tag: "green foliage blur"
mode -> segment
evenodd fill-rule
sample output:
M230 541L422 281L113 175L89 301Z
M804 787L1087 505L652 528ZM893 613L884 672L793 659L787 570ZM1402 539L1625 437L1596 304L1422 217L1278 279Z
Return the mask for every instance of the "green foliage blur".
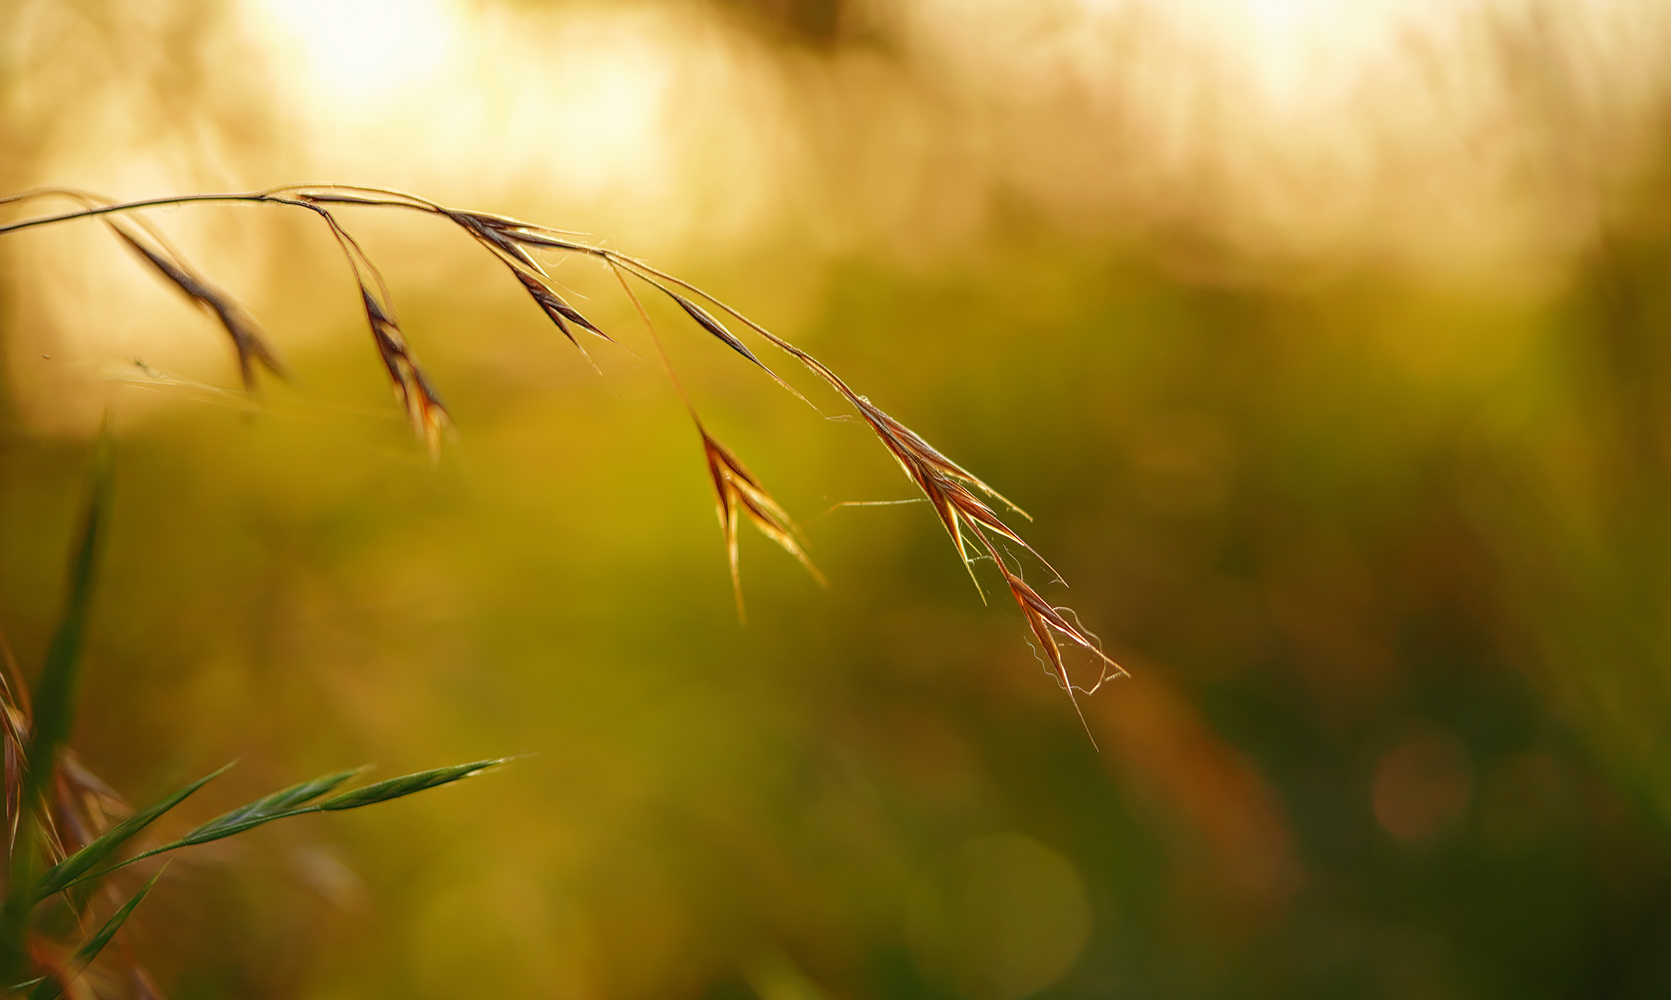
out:
M831 998L1661 997L1671 994L1671 193L1662 102L1593 228L1528 267L1427 272L1390 253L1261 249L1211 228L1217 211L1122 229L997 182L976 235L902 246L900 232L821 245L781 218L716 243L590 202L582 220L714 292L814 353L876 402L1031 513L1026 537L1072 587L1035 585L1077 614L1133 676L1082 699L1085 727L1032 650L1014 607L981 601L926 506L834 507L913 494L861 422L823 419L663 309L654 316L706 422L801 522L829 591L756 533L741 538L747 625L738 622L698 440L610 276L564 263L591 316L635 353L589 342L597 373L473 247L425 219L347 215L387 274L404 323L458 424L434 465L402 424L327 238L271 210L202 209L233 229L186 247L194 261L253 304L296 373L248 406L210 326L88 226L81 259L92 283L43 266L57 236L6 236L0 403L0 626L21 664L38 663L51 636L90 443L86 415L111 406L121 435L114 503L72 743L88 767L139 803L230 757L242 757L172 833L303 775L371 759L381 777L459 760L525 755L495 775L364 812L276 825L177 860L123 933L171 997L526 997L808 1000ZM309 167L283 87L232 110L210 80L223 5L181 2L134 27L96 3L59 41L91 52L153 32L172 75L107 79L156 90L165 163L199 164L196 134L252 132L192 185L245 190ZM882 63L913 58L883 20L843 35L853 4L666 5L801 67L857 50ZM53 296L136 296L210 349L74 341L40 302ZM21 106L48 67L13 59L4 189L98 177ZM564 227L562 197L473 187L442 173L433 197ZM327 178L415 186L423 174ZM62 382L72 362L103 376Z

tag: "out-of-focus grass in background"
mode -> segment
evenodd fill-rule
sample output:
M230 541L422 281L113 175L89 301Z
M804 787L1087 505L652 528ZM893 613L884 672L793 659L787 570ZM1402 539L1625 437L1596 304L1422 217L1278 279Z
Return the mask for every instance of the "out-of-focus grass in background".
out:
M134 922L135 945L176 997L514 996L800 1000L829 997L1659 997L1671 992L1671 196L1665 164L1671 19L1654 1L1329 4L1304 0L589 3L163 0L139 4L14 1L0 9L0 190L69 183L125 198L316 179L404 187L445 202L592 232L700 283L807 348L1038 518L1029 538L1074 587L1053 589L1136 675L1083 702L1095 750L1001 601L982 605L923 507L827 508L911 494L862 424L823 421L707 340L664 329L709 422L804 523L829 593L755 535L742 543L749 625L737 624L697 442L654 365L602 345L595 375L479 249L429 219L344 215L390 278L410 336L456 415L460 438L433 468L403 429L326 234L274 207L192 207L152 215L200 268L253 306L297 372L249 416L217 332L91 223L5 236L0 622L25 664L46 644L90 426L109 405L123 429L117 502L75 742L89 765L135 799L233 754L245 762L201 803L202 816L296 775L372 758L393 774L456 759L531 753L493 777L334 824L270 830L174 866ZM652 357L607 275L572 261L557 272L640 357Z

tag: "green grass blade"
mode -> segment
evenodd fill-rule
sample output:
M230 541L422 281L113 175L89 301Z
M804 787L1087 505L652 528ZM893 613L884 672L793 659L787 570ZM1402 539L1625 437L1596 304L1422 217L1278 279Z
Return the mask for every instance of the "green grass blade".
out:
M53 635L36 687L33 712L33 734L28 752L29 790L36 798L50 778L57 750L68 737L73 723L79 661L94 586L98 552L109 507L114 453L113 433L108 417L97 441L89 477L89 497L71 567L67 602Z
M386 780L331 797L310 808L324 811L345 810L380 803L459 780L503 763L502 758L429 770Z
M432 770L399 777L351 791L317 803L312 801L367 769L362 767L335 773L298 784L231 811L194 829L178 840L150 849L96 872L84 869L60 884L55 883L51 891L59 891L90 881L154 856L234 835L275 820L325 811L349 809L390 800L462 779L502 763L504 759L494 759Z
M230 811L192 830L178 840L153 848L92 874L78 874L57 889L65 889L84 883L157 855L234 835L275 820L318 811L318 807L306 805L367 769L362 766L302 782Z
M65 889L113 853L125 842L157 818L171 809L231 766L228 764L118 824L80 850L44 873L35 884L32 900L37 901Z
M156 883L163 873L160 871L104 923L74 954L67 965L65 977L49 976L38 983L28 995L28 1000L53 1000L61 995L64 989L94 960Z
M67 597L36 684L31 735L24 750L24 781L18 801L24 813L9 861L4 902L0 904L0 981L9 981L21 975L28 965L26 942L30 910L39 897L30 895L38 868L36 819L54 774L57 756L73 725L78 668L93 593L98 556L112 490L114 434L108 413L96 444L88 478L88 500L70 564Z
M360 767L330 774L297 784L230 811L192 830L174 844L156 851L206 842L234 834L272 820L293 814L298 808L334 790L348 780L364 772L366 768Z

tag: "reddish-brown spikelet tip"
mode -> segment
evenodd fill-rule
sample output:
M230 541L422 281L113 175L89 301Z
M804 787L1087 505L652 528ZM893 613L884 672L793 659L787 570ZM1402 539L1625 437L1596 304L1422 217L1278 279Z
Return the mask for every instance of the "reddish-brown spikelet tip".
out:
M705 457L716 494L717 506L729 558L740 618L744 617L738 558L737 524L740 511L756 528L795 558L821 586L828 586L828 581L812 562L799 541L796 527L783 509L766 491L735 455L702 430Z
M391 387L397 399L407 411L409 421L415 433L424 441L432 459L438 459L441 433L449 420L446 408L413 357L397 322L392 314L363 283L361 287L362 298L375 345L391 379Z
M1051 605L1029 585L1000 561L1000 566L1015 599L1036 635L1040 635L1060 679L1067 684L1067 674L1054 634L1059 634L1094 655L1104 666L1098 681L1087 691L1093 691L1111 676L1124 676L1128 673L1101 649L1100 645L1080 627L1067 620L1062 611Z
M424 442L432 460L438 460L441 434L448 421L448 413L423 374L402 349L395 354L390 367L394 374L393 389L397 398L406 407L409 422L417 436Z

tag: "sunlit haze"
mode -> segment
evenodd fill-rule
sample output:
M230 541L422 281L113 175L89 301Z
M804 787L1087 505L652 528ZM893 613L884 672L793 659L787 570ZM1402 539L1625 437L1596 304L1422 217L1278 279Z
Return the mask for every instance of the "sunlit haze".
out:
M0 196L0 309L0 822L16 834L0 869L42 876L0 888L0 971L83 1000L546 998L553 1000L1178 1000L1671 998L1671 1L1631 0L5 0L0 3ZM491 772L438 786L363 783L504 757ZM129 814L127 853L60 858ZM132 916L78 979L94 927ZM55 784L35 763L63 735ZM162 797L237 760L190 798Z

